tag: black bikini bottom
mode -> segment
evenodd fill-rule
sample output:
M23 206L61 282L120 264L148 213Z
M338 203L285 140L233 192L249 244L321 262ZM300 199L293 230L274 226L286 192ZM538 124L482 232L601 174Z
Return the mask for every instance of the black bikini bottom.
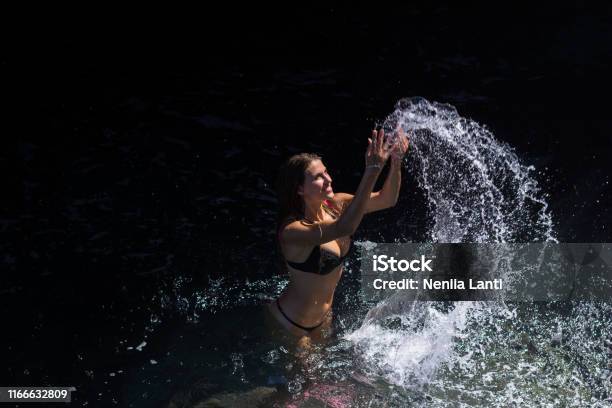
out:
M321 326L324 322L325 318L318 324L314 326L310 327L306 327L295 322L290 318L288 317L281 307L278 297L276 300L276 304L280 312L286 320L295 326L303 330L308 331L312 331L316 329Z

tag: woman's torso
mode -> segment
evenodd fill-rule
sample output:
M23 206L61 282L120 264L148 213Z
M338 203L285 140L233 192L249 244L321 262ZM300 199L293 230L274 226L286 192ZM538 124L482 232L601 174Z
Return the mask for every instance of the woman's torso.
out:
M342 274L342 258L346 256L350 248L351 242L350 236L346 236L321 244L318 248L321 268L313 268L312 265L302 267L317 248L311 247L305 247L285 246L281 241L281 251L286 260L293 264L299 264L299 267L293 267L287 263L290 281L279 300L282 304L283 310L291 319L306 327L318 325L327 314L328 314L333 302L334 291ZM325 219L334 220L337 216L325 212ZM302 268L310 271L300 270ZM331 263L334 267L330 268Z

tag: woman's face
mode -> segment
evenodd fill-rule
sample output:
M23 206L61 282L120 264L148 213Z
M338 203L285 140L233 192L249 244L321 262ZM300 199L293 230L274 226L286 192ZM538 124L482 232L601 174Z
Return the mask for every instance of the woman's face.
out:
M325 199L331 199L335 196L331 185L332 179L323 163L319 160L313 160L305 171L304 185L299 188L298 193L303 196L305 201L321 201Z

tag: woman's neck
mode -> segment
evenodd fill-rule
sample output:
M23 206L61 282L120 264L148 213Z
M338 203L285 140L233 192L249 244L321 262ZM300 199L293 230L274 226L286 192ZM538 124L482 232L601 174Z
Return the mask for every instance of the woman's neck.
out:
M324 219L324 212L322 202L313 202L309 203L305 203L305 209L304 214L306 219L313 222L320 221Z

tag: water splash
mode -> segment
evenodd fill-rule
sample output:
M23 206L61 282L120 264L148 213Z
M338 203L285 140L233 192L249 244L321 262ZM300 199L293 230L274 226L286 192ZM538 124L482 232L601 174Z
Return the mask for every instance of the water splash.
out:
M454 106L429 101L418 97L399 100L394 111L386 120L384 126L390 131L399 126L412 134L409 160L419 185L425 192L430 212L431 226L429 239L433 242L523 242L556 241L551 217L545 199L532 175L535 167L522 164L514 150L508 145L495 139L491 131L472 120L460 116Z
M450 401L479 404L548 404L587 405L606 397L608 386L598 379L605 365L594 343L610 335L611 305L577 304L546 308L545 312L533 305L522 304L515 307L502 303L464 302L446 303L405 301L400 290L396 295L373 307L360 328L346 336L355 346L369 372L403 388L428 392L432 406L445 405ZM557 242L551 217L545 197L533 175L534 167L524 165L510 146L497 140L490 130L472 120L460 116L454 107L420 98L401 99L383 125L389 134L400 126L411 134L409 164L411 172L425 195L430 223L426 240L433 243L475 242L480 243L532 242ZM596 340L585 324L594 313L608 324L598 328ZM557 348L561 333L572 333L572 340ZM535 378L540 385L534 387Z

